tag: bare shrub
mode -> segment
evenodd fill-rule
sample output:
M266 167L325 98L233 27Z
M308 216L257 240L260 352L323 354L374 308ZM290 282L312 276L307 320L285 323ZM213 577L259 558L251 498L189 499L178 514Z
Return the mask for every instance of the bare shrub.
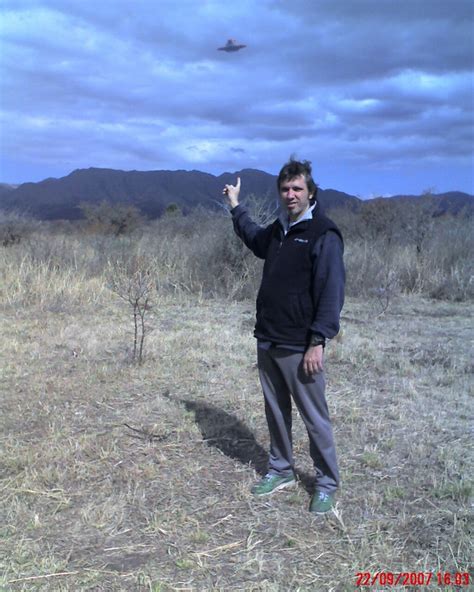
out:
M371 243L368 240L346 244L345 255L345 261L347 281L347 294L362 297L375 297L380 303L380 311L386 310L394 296L399 293L400 287L398 279L398 265L393 253L393 249L389 250L383 242Z
M0 211L0 244L5 247L8 247L19 243L27 238L35 229L39 227L39 222L18 213Z
M379 198L362 202L359 213L359 224L355 227L360 240L381 241L390 246L395 237L395 231L397 227L398 209L394 204L383 198Z
M473 222L469 217L447 215L435 216L430 204L413 201L394 202L378 199L362 204L360 212L349 212L344 209L332 210L331 215L343 232L346 245L346 264L348 280L348 294L356 296L367 296L377 294L416 293L442 299L463 300L474 297L472 252L474 248L474 238L471 227Z
M89 230L104 234L111 234L115 236L119 236L129 234L136 230L142 223L143 219L138 209L132 205L122 204L114 204L104 201L99 204L91 203L82 203L80 207L81 211L87 222Z
M231 218L227 213L197 210L186 216L165 217L153 222L143 239L149 257L152 250L156 258L161 287L166 290L181 291L200 294L207 297L225 297L231 299L242 299L254 296L259 281L260 265L253 255L233 232ZM264 207L256 201L257 218L265 216ZM254 206L251 200L250 207Z
M153 307L151 302L155 287L154 277L152 271L147 267L145 262L139 258L133 258L126 267L116 267L109 270L109 288L129 305L132 314L134 331L133 338L132 360L140 365L143 363L143 358L145 339L148 327L145 322L145 318L148 312Z
M474 298L474 261L472 257L474 250L474 234L472 230L472 220L453 216L445 216L437 220L435 230L426 242L426 251L423 258L424 286L424 292L434 298L447 300L462 301Z

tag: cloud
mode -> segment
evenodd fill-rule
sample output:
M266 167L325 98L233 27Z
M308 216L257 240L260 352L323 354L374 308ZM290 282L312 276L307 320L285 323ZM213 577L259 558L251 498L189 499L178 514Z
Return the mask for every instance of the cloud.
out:
M474 6L470 0L453 3L415 0L400 3L360 0L356 3L339 0L245 1L231 4L220 1L142 1L131 4L128 0L100 3L85 0L4 0L2 23L2 149L5 155L21 154L22 162L38 168L38 162L68 173L67 167L102 166L121 168L184 168L198 166L213 173L250 165L273 172L292 151L331 166L337 160L365 184L360 166L373 170L412 166L412 159L456 165L459 184L470 190L467 164L472 155L473 53L471 39ZM216 51L231 36L248 46L234 55ZM397 192L396 188L386 187L383 192Z

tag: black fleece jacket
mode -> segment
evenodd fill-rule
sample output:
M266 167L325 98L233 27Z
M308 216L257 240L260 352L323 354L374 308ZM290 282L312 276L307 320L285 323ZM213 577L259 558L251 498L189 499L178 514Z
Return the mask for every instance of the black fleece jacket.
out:
M307 346L313 333L327 338L333 338L339 331L339 319L344 300L345 274L343 260L343 243L341 233L335 224L320 212L319 206L313 208L313 220L304 220L290 227L286 235L279 219L265 228L253 222L244 206L239 205L231 211L235 231L256 256L265 260L262 282L257 299L257 320L254 334L258 339L282 345Z

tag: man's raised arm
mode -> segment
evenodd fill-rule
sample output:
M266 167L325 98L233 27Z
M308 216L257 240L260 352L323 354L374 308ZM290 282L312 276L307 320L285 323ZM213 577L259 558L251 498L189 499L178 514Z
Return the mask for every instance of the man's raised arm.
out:
M259 258L265 259L273 227L273 224L265 228L255 223L251 218L246 208L239 204L238 198L240 193L241 183L240 177L238 177L236 185L226 184L223 190L223 194L227 197L227 202L231 209L231 213L235 232L250 250Z

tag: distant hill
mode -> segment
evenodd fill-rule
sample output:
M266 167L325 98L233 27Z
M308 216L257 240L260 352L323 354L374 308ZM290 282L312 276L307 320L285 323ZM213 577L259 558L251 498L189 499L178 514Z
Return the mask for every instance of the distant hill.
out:
M403 203L404 202L411 202L415 199L417 203L433 208L433 215L441 215L447 212L457 214L464 210L473 211L474 207L474 196L461 192L456 191L439 194L433 194L429 193L418 196L408 195L410 196L397 195L390 198L391 201Z
M6 195L10 193L18 187L18 185L7 184L5 183L0 183L0 199L1 201L2 196Z
M198 171L169 171L165 170L151 171L127 171L97 168L76 170L62 178L49 178L37 183L26 183L16 186L0 185L0 209L15 210L43 220L66 219L72 220L81 218L80 204L85 203L99 203L103 201L132 205L151 218L160 216L169 204L174 203L187 213L197 205L216 209L222 201L222 188L227 183L234 183L239 175L242 180L242 200L252 194L276 204L278 199L276 188L276 177L260 170L246 169L232 173L224 173L218 176ZM391 200L435 200L433 207L437 210L459 212L464 206L473 207L473 197L457 191L436 196L394 196ZM359 198L333 189L320 189L317 197L324 209L347 208L356 211L362 202Z
M223 184L230 182L234 183L238 175L242 177L243 196L253 193L257 195L268 195L270 200L274 192L274 177L261 171L247 169L234 174L226 173L218 177L198 171L149 171L143 172L93 168L72 171L68 176L57 179L52 178L36 183L25 183L0 196L0 208L19 210L41 219L76 219L81 217L80 204L84 202L97 203L104 201L134 205L149 217L158 217L170 203L175 203L184 211L188 211L197 206L215 207L215 200L221 200Z

